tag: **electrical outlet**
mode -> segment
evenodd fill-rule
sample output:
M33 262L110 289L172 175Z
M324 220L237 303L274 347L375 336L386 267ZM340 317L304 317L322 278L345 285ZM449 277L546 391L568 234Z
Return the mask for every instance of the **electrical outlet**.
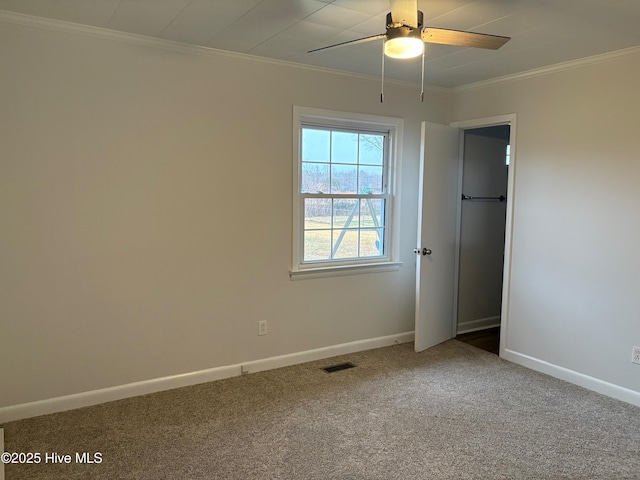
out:
M638 364L640 364L640 347L636 346L634 346L632 352L632 362Z
M267 321L265 320L262 320L258 321L258 334L259 336L266 335L267 333Z

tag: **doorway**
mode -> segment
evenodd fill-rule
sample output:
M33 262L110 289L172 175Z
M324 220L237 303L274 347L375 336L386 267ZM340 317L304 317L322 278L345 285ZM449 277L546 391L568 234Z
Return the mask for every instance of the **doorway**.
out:
M516 113L455 122L448 126L422 121L419 184L417 245L413 252L417 255L416 270L415 337L414 349L419 352L457 336L457 331L460 252L459 246L462 206L461 194L471 195L462 191L462 158L459 154L465 130L497 126L508 126L510 135L510 155L505 206L506 218L503 240L503 280L500 313L490 313L490 317L498 316L500 324L499 351L502 356L507 349L509 336L510 279L513 218L515 182ZM479 323L474 328L488 328Z
M467 129L462 132L462 148L461 188L458 233L458 248L456 254L457 282L455 296L455 333L457 339L497 354L499 350L502 302L508 181L510 160L510 125L497 125L495 126Z

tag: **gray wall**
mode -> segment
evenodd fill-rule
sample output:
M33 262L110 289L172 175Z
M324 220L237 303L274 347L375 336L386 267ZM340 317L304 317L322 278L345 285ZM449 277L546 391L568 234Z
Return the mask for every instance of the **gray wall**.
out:
M190 54L89 35L0 23L0 126L1 136L0 215L3 233L0 237L0 407L406 332L414 329L415 247L420 123L423 119L446 122L450 109L450 92L430 89L424 104L419 104L417 87L388 81L385 104L379 104L379 81L231 55ZM399 224L402 268L395 272L290 281L292 222L292 105L404 117L404 131ZM257 337L257 320L268 319L269 334Z
M556 367L553 373L576 372L573 379L579 382L583 375L604 383L637 402L640 397L640 366L631 363L632 345L640 345L640 272L638 198L640 137L637 126L640 98L636 92L640 81L640 53L637 49L598 63L515 80L458 90L455 95L453 115L456 120L472 119L517 112L512 260L509 320L506 342L509 358L544 369L550 366Z

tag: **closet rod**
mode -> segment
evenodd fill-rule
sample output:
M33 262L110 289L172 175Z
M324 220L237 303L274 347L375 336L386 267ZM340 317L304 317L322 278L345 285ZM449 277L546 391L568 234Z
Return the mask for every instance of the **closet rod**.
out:
M498 200L502 202L506 200L505 196L501 195L497 197L487 197L471 196L463 194L462 195L462 200Z

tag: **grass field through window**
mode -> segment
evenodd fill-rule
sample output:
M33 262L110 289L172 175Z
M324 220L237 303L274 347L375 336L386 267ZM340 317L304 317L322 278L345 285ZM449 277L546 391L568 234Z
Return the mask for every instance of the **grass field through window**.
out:
M383 243L384 229L376 227L372 218L354 218L348 228L336 228L336 226L344 227L349 217L333 217L333 229L332 229L332 216L307 218L305 222L304 243L304 261L328 260L332 258L346 259L350 258L382 256L380 247ZM333 248L336 252L331 256Z

